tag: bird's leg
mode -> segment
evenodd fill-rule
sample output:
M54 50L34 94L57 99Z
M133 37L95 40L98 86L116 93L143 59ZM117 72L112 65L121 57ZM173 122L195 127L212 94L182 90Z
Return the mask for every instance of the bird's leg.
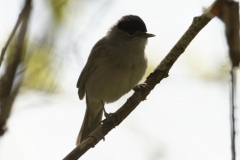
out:
M116 125L115 124L112 118L113 113L112 115L112 113L107 113L104 106L104 102L102 101L101 100L103 109L104 112L104 115L107 119L111 121L111 122L114 126L114 129ZM100 123L100 124L104 122L104 121L103 119Z

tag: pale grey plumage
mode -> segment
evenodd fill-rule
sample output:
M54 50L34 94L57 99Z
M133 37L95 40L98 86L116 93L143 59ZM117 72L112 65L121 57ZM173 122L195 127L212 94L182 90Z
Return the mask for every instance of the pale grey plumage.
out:
M88 59L87 63L82 71L77 84L79 96L80 99L83 99L86 93L87 107L83 123L80 131L78 136L77 143L78 144L87 137L89 133L93 131L98 125L102 118L103 110L102 105L105 101L107 103L116 101L123 95L130 91L142 78L146 70L147 66L147 60L145 56L144 52L148 37L153 37L154 35L141 31L136 30L133 35L129 35L126 31L120 30L117 23L110 29L106 36L101 39L96 43L91 52Z

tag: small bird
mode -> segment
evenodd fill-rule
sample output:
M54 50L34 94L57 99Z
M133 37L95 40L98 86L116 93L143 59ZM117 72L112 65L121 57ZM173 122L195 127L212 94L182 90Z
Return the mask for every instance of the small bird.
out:
M99 40L93 47L89 56L87 62L80 75L77 84L79 98L82 100L86 93L86 102L87 106L83 122L77 140L76 145L80 144L93 130L97 128L102 119L103 110L105 113L104 104L115 101L135 87L144 75L147 67L147 59L145 56L145 47L147 43L147 38L156 36L153 34L147 33L147 29L145 23L139 16L133 15L125 15L113 25L104 37Z

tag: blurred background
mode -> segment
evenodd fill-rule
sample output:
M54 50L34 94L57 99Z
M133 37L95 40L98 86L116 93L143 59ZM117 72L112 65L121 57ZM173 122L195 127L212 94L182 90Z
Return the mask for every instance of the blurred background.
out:
M21 62L17 68L13 85L17 90L12 109L6 124L6 131L0 139L0 160L56 160L64 158L75 146L75 142L85 113L85 99L80 101L77 94L76 82L80 73L86 62L91 49L98 40L103 37L111 26L124 15L132 14L140 16L146 24L149 33L157 34L155 38L150 38L146 49L149 65L145 78L149 75L165 56L188 28L194 17L202 14L203 9L212 4L214 0L190 0L172 1L154 0L150 1L140 0L124 0L120 1L106 0L99 1L95 0L45 0L39 1L33 0L23 46L24 56L21 57ZM231 158L230 113L230 94L229 76L230 64L223 23L218 18L214 18L195 38L170 70L169 77L163 80L124 122L109 133L105 139L87 152L81 159L85 160L100 159L131 160L226 160ZM0 47L3 48L25 4L25 0L0 0ZM5 73L7 66L13 59L12 54L19 40L17 31L6 53L0 72L1 76ZM121 106L133 92L133 90L114 103L107 104L105 109L109 112L113 112ZM236 101L237 107L239 107L240 93L239 76L240 72L238 68ZM237 154L240 154L240 140L238 135L236 136ZM237 121L237 134L239 133L239 108L236 109Z

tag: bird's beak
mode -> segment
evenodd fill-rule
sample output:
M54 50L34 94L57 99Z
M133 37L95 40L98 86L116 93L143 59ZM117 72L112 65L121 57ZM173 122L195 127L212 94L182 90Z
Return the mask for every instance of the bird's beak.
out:
M156 35L149 33L145 33L140 36L147 38L154 37L156 36Z

